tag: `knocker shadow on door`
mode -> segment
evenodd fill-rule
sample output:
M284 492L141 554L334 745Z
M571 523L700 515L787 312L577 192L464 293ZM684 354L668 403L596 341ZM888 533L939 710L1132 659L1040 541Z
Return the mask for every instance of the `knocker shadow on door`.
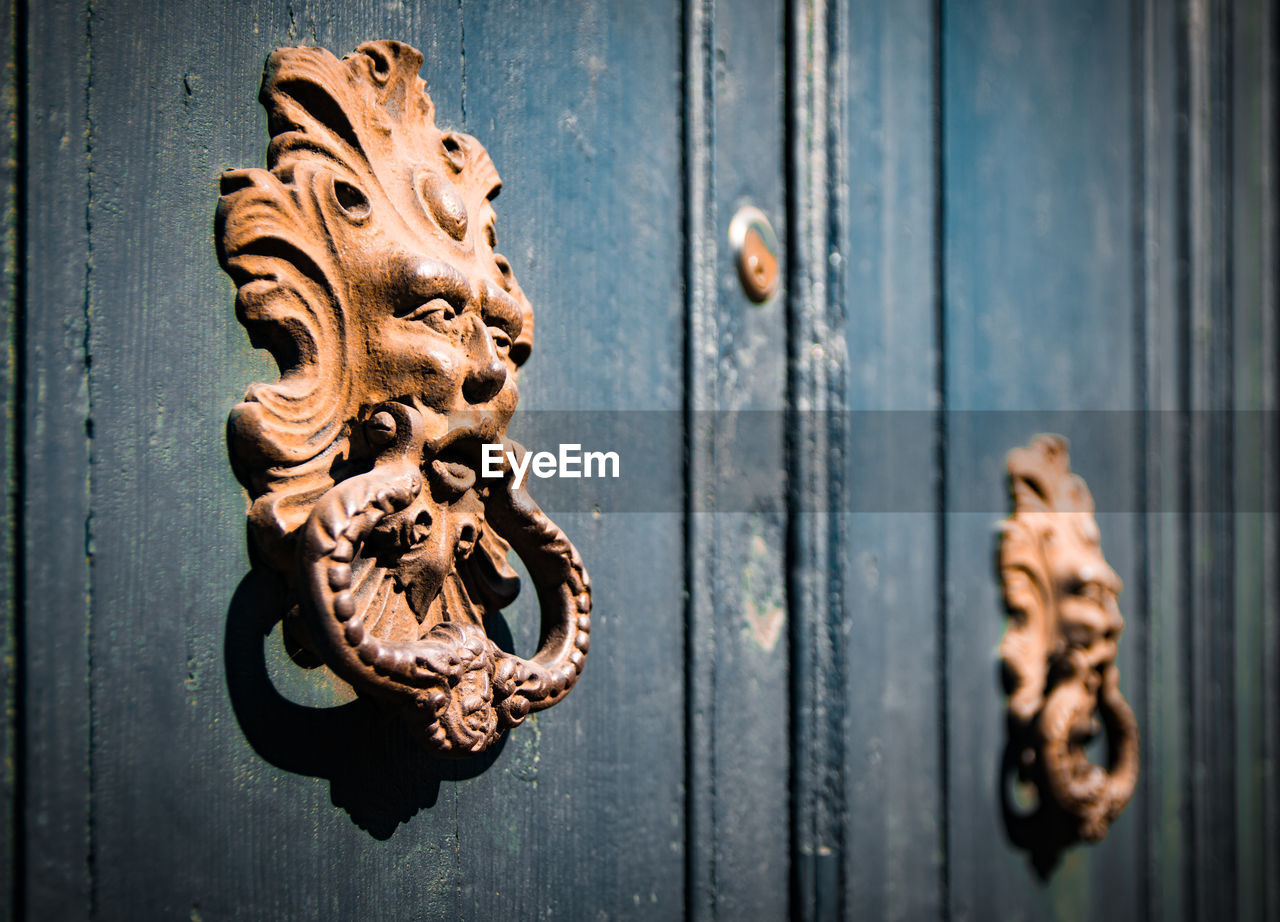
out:
M1006 834L1013 845L1025 852L1039 877L1045 881L1051 876L1066 849L1078 841L1075 818L1059 807L1052 799L1039 793L1046 790L1046 783L1036 761L1025 756L1034 751L1038 740L1011 717L1006 724L1006 742L998 770L997 786L1002 820Z
M505 734L482 753L463 759L434 756L408 734L402 720L363 697L335 707L311 707L290 700L272 683L265 642L285 611L282 588L276 575L257 568L243 577L228 607L224 645L226 680L232 707L244 735L257 754L276 767L292 773L329 780L332 803L346 811L354 822L376 839L386 839L421 810L433 807L442 781L462 781L479 775L495 763L506 743ZM485 617L485 629L498 646L509 652L513 644L510 632L500 612Z

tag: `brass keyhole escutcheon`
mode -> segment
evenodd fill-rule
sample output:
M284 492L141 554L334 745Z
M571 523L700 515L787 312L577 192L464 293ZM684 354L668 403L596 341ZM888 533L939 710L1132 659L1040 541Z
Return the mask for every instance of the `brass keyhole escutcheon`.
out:
M759 209L753 206L744 206L737 211L730 224L729 239L736 256L738 274L745 293L750 300L756 303L766 302L777 293L779 285L780 254L778 239L767 216Z

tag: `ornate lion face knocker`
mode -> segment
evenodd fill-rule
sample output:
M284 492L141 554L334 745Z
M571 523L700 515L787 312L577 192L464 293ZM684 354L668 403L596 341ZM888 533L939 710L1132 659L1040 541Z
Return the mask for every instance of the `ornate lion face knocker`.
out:
M296 601L287 619L294 636L358 691L396 707L425 744L445 753L478 753L529 713L562 700L579 677L588 647L590 588L577 550L511 477L478 479L483 444L498 443L518 458L524 450L504 437L518 399L516 372L532 349L533 311L496 246L494 201L501 184L484 147L467 135L439 130L420 73L422 54L403 43L369 42L341 61L319 48L281 49L268 58L259 97L269 116L268 168L225 172L216 228L219 259L238 287L237 312L255 345L270 350L281 369L278 382L253 385L229 416L228 439L233 468L251 495L249 526L254 559L281 574ZM510 548L520 555L534 581L543 614L540 651L529 661L502 651L485 635L483 615L514 600L519 581L506 559Z
M1076 838L1099 841L1133 795L1140 767L1137 723L1118 686L1117 645L1124 623L1116 602L1122 583L1102 554L1092 498L1083 480L1070 472L1067 442L1059 436L1039 436L1028 447L1011 450L1007 460L1015 511L1003 524L999 560L1005 601L1012 619L1000 649L1013 684L1008 705L1019 752L1020 771L1039 787L1041 800L1048 798L1073 819ZM1111 763L1107 768L1092 763L1084 750L1097 731L1099 715L1105 728Z

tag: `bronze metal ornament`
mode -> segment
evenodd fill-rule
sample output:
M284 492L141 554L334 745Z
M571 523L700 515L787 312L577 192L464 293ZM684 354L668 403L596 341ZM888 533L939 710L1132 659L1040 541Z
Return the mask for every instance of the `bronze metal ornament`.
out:
M1102 555L1092 496L1081 477L1071 474L1067 442L1061 436L1040 435L1028 446L1011 451L1006 459L1015 511L1003 524L998 556L1004 599L1012 620L999 649L1013 687L1008 700L1011 729L1017 741L1020 771L1038 787L1041 800L1048 799L1069 817L1075 838L1098 841L1133 796L1139 772L1139 735L1135 716L1119 690L1119 673L1115 660L1124 621L1117 604L1122 582ZM1110 765L1104 768L1091 762L1084 748L1098 731L1097 716L1105 729Z
M531 712L559 702L577 682L589 645L590 583L575 547L514 479L507 460L502 479L479 479L482 445L497 442L519 459L524 451L504 436L518 399L516 374L533 347L533 313L505 258L496 252L494 201L500 176L476 139L436 127L433 104L419 75L423 55L405 43L368 42L342 60L320 48L277 49L267 60L259 97L269 118L268 168L224 172L215 220L219 262L237 285L236 311L255 346L269 350L280 368L277 382L253 384L229 416L228 441L233 470L250 495L249 530L253 560L280 573L295 600L286 621L296 639L357 690L398 710L424 744L444 754L479 753ZM506 555L514 548L534 581L542 614L540 650L528 660L500 650L485 632L483 615L513 602L520 585Z

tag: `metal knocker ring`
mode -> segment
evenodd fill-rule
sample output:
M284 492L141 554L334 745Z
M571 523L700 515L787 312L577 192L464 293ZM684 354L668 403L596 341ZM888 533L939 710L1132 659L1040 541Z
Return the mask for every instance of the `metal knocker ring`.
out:
M1136 720L1131 709L1118 690L1118 669L1111 663L1104 670L1100 687L1092 691L1084 680L1061 683L1050 693L1038 722L1042 743L1043 773L1048 791L1059 806L1078 818L1077 835L1085 841L1098 841L1104 837L1109 826L1127 804L1135 791L1138 775L1138 734ZM1095 732L1095 713L1101 716L1108 746L1110 767L1105 768L1090 761L1083 745Z
M412 639L374 634L387 597L403 591L437 596L454 567L475 551L478 524L485 521L467 484L424 476L419 468L425 457L421 414L409 407L387 403L372 415L370 429L393 436L373 470L336 485L316 504L304 528L299 552L307 635L327 665L354 686L398 707L423 741L443 752L472 753L481 751L530 712L558 702L578 680L589 644L590 585L575 548L522 489L513 489L510 471L486 492L487 524L514 548L534 575L543 615L542 648L531 661L501 651L485 634L482 622L467 619L465 606ZM399 553L391 570L377 564L388 547Z

